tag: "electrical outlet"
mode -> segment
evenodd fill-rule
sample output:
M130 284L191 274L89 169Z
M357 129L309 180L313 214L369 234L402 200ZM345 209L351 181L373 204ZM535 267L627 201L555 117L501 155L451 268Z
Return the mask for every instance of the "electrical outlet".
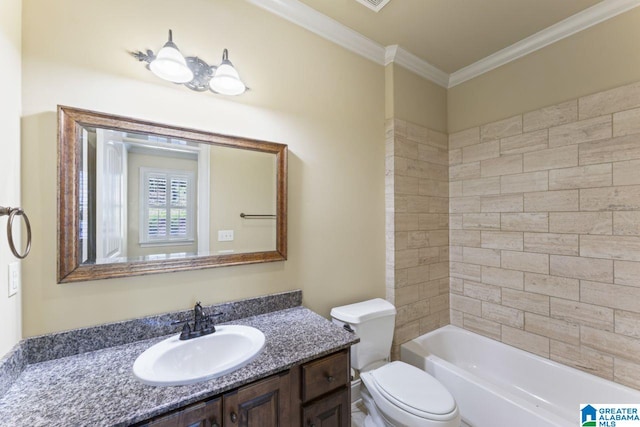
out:
M234 240L234 231L232 230L219 230L218 233L218 240L219 242L232 241Z
M21 277L20 262L15 262L8 265L8 296L10 297L14 295L19 291L21 283Z

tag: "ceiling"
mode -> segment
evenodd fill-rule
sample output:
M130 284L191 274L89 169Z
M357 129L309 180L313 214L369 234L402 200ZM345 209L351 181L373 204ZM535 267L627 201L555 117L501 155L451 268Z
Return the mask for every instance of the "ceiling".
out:
M443 71L450 74L536 33L602 1L598 0L392 0L380 11L376 13L355 0L299 0L304 4L356 31L383 46L398 45Z

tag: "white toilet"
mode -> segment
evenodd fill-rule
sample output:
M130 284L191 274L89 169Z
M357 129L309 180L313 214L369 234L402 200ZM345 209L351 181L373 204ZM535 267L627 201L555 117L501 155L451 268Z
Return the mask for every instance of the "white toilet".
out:
M369 414L365 421L365 427L459 427L461 422L458 408L453 397L439 381L421 369L400 361L389 362L390 351L393 337L396 309L391 303L379 298L334 308L331 311L333 322L355 332L361 341L351 348L351 364L353 369L358 370L364 386L361 393Z

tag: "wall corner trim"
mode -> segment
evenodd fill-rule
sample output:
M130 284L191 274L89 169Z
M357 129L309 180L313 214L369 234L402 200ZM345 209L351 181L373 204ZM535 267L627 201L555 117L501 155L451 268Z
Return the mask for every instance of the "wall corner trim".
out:
M449 75L445 72L432 65L426 61L397 45L390 45L392 46L387 46L385 54L385 66L392 62L409 70L445 88L447 88L449 84Z

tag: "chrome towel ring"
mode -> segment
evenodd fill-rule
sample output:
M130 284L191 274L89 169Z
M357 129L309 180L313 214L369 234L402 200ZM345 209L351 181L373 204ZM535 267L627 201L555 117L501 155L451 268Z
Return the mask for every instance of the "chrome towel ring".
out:
M17 208L4 207L0 206L0 216L8 215L9 216L7 224L7 237L10 248L14 256L20 259L24 259L29 254L31 246L31 229L29 220L23 209L19 207ZM12 229L13 221L16 216L22 216L26 226L27 232L27 243L26 248L23 254L20 254L16 248L13 237Z

